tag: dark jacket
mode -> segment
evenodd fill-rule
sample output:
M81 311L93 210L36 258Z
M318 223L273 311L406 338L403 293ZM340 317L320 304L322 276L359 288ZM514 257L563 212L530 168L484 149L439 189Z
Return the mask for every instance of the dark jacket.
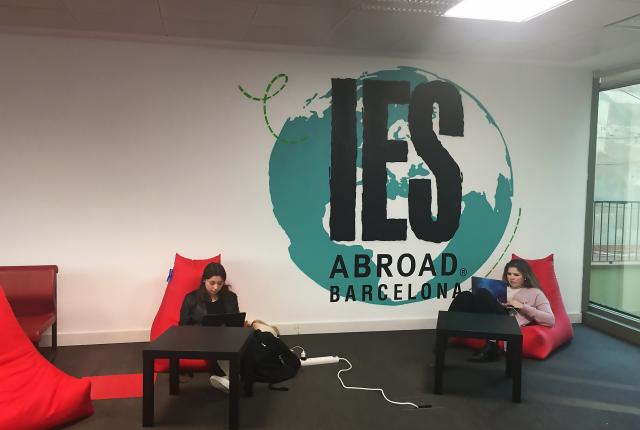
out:
M181 308L179 325L190 325L201 324L203 316L207 314L206 304L198 299L198 289L187 294L184 299ZM223 304L225 313L238 313L239 311L238 303L236 294L228 290L224 290L220 292L219 299Z

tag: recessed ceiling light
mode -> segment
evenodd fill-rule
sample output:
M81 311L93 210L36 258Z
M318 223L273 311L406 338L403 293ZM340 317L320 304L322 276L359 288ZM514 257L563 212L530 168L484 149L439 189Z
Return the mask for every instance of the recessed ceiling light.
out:
M572 1L573 0L464 0L445 12L444 16L449 17L463 18L485 20L491 20L517 22L527 21Z

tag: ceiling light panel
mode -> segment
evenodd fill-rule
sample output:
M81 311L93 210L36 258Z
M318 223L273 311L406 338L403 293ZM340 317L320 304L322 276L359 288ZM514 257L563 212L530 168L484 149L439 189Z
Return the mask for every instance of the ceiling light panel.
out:
M520 22L527 21L572 1L573 0L463 0L446 12L444 16L448 17L487 20L515 22Z

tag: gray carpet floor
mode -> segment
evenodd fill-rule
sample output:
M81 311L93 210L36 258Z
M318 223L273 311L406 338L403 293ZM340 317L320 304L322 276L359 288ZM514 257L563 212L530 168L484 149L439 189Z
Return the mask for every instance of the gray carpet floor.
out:
M256 384L253 397L240 397L240 429L435 429L439 430L590 429L640 430L640 348L581 325L575 325L575 339L544 361L523 360L523 401L519 405L511 402L511 380L504 377L504 358L494 363L467 363L471 351L464 348L448 348L443 395L432 395L434 330L283 336L289 346L302 345L310 356L336 355L350 359L354 369L342 375L347 385L383 388L391 400L433 405L426 410L388 404L379 393L343 389L336 376L338 370L347 366L343 363L302 368L296 378L283 384L291 389L286 392L269 391L265 384ZM211 388L206 374L198 374L182 384L180 396L168 396L168 374L159 375L156 385L155 429L228 429L228 402L225 394ZM79 376L140 372L142 343L60 347L55 364L70 375ZM95 415L65 427L71 430L98 429L141 429L141 399L94 400Z

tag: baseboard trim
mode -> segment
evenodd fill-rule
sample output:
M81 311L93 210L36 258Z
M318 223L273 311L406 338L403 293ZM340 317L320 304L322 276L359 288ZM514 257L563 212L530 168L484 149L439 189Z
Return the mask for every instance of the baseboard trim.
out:
M281 333L285 335L310 334L330 333L353 332L392 331L436 329L437 317L433 318L423 318L388 320L341 321L329 322L307 322L295 324L288 323L274 324L279 328ZM568 313L570 323L582 323L582 313Z
M387 331L432 329L436 327L437 318L420 318L416 319L382 320L342 321L324 321L297 323L288 323L274 324L279 328L281 333L285 335L310 334L356 332Z
M322 321L295 323L272 323L280 329L282 335L314 334L331 333L354 332L394 331L435 329L438 318L412 318L407 319L387 320L333 321ZM122 343L148 342L150 333L150 329L140 329L136 330L79 332L72 332L58 333L58 345L63 346ZM572 323L582 323L582 313L569 313L569 318ZM49 346L51 342L51 334L44 334L41 346Z

